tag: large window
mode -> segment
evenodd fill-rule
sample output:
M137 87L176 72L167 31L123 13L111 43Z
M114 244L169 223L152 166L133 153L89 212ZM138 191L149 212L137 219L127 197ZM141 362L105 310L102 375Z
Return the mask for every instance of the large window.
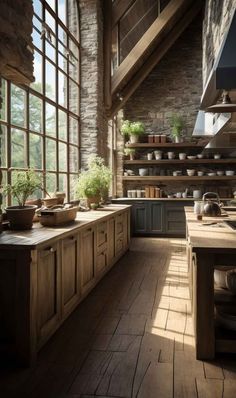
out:
M79 99L80 95L79 74L79 60L80 50L77 0L34 0L33 34L34 56L34 71L35 81L30 87L18 86L1 78L2 106L0 116L0 164L3 174L3 182L11 183L11 169L35 168L38 172L45 172L45 187L48 192L54 192L58 190L67 192L68 199L72 198L74 183L77 177L79 162Z

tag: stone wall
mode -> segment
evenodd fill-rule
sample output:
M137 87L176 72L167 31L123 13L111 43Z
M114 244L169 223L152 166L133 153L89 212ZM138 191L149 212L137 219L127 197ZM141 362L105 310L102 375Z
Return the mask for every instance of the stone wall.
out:
M153 70L131 97L124 107L124 119L133 120L139 120L145 123L145 133L170 134L170 118L173 112L181 114L185 120L186 128L185 134L190 136L194 126L202 92L202 17L200 14L185 31L168 52L161 61ZM117 192L118 196L122 196L122 184L120 171L122 173L121 161L121 157L123 142L123 137L119 135L118 144L119 152L118 157L119 169L119 173L117 177Z
M206 0L205 9L204 19L203 24L203 87L206 82L216 57L225 32L229 25L232 15L236 8L236 0Z
M86 167L88 156L94 153L107 158L107 122L104 114L103 95L103 27L102 0L79 0L80 14L81 50L81 140L81 166Z
M27 84L34 81L33 72L32 36L31 38L32 28L33 6L31 0L0 0L0 75L14 82L14 83Z

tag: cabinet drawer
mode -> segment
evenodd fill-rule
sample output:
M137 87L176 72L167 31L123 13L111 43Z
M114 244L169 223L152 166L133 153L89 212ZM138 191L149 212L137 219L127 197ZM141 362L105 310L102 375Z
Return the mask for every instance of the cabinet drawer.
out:
M123 214L119 214L116 218L116 235L118 235L124 232L124 219Z
M107 250L106 250L101 253L97 255L96 264L96 269L97 273L103 272L106 268L108 264L107 259Z
M105 244L106 242L107 244L107 222L101 222L97 227L97 248L99 248Z
M120 254L123 251L124 247L124 240L123 236L121 236L117 238L116 241L116 256Z

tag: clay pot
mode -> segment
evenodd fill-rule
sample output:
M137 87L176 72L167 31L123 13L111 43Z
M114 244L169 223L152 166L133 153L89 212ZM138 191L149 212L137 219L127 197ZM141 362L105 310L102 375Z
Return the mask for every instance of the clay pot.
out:
M10 229L15 230L28 230L32 228L33 223L33 219L37 206L35 205L30 205L22 207L16 206L11 206L6 208L6 210L7 218L10 224Z

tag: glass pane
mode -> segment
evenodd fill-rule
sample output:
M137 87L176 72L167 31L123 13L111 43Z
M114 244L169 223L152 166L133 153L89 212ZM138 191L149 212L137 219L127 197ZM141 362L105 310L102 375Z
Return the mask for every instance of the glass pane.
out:
M66 7L65 2L66 4L65 0L58 0L58 15L61 20L65 25L66 23Z
M68 7L70 11L68 14L68 27L70 31L71 34L75 37L79 36L78 35L78 11L77 0L68 0Z
M55 11L55 0L47 0L47 2L51 8Z
M50 194L52 194L56 192L57 191L56 174L51 173L47 173L46 176L46 191Z
M67 114L64 112L60 110L58 110L58 135L59 139L66 141L67 139Z
M67 171L67 145L63 143L59 142L59 171Z
M67 85L66 81L67 81L66 75L61 72L58 72L58 103L63 106L66 107L67 107Z
M49 13L46 9L45 12L45 20L46 24L52 31L53 32L55 33L55 27L56 25L55 20L51 14L52 13Z
M76 43L71 39L69 39L69 48L71 52L71 53L73 56L73 58L78 59L78 47Z
M33 41L34 46L41 50L42 50L42 41L41 36L34 28L33 31L33 35L32 33Z
M31 87L35 90L41 93L42 93L42 57L36 50L34 53L34 72L35 82L31 84Z
M78 65L78 61L74 58L70 58L69 65L69 76L78 83L79 82Z
M69 140L71 143L78 144L79 127L78 122L77 120L71 117L69 117Z
M7 130L6 126L0 125L0 166L3 167L7 167Z
M27 166L26 157L26 144L25 133L18 129L14 129L14 127L11 131L11 166L18 168L16 167L22 168Z
M42 137L39 136L35 134L30 134L29 137L29 141L30 161L30 167L38 169L41 169L42 167Z
M48 40L45 40L45 45L46 53L47 57L51 59L54 63L56 59L56 51L54 47L52 45Z
M76 83L74 83L70 78L69 81L69 110L74 113L78 115L79 101L79 89Z
M34 14L33 19L33 26L37 28L41 33L42 31L42 24L36 16Z
M67 34L65 30L59 25L58 26L58 36L60 40L64 45L66 48L67 46Z
M34 13L38 15L41 19L42 17L42 5L40 0L33 0Z
M56 137L56 108L50 104L46 102L45 109L46 118L45 122L46 130L46 134L52 136Z
M51 139L46 139L46 169L49 170L56 170L56 141L55 141Z
M51 62L45 61L45 75L46 73L45 80L45 95L50 98L50 99L55 101L56 91L56 71L55 67L50 63Z
M67 175L65 174L59 174L59 185L58 190L61 192L66 192L67 194Z
M36 96L32 94L30 94L29 97L29 124L30 130L32 130L38 132L42 132L42 100Z
M62 55L59 53L58 54L58 65L63 71L67 72L67 58L66 58Z
M26 92L13 84L11 84L11 123L18 126L24 127L25 125L25 110Z
M2 109L0 106L0 119L3 120L7 120L7 85L5 80L3 79L1 79L1 86L2 104Z
M71 172L78 172L79 169L78 164L78 148L73 146L69 146L69 168Z
M76 186L78 179L78 175L70 175L69 179L70 191L70 200L76 199L78 198L76 194Z

